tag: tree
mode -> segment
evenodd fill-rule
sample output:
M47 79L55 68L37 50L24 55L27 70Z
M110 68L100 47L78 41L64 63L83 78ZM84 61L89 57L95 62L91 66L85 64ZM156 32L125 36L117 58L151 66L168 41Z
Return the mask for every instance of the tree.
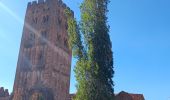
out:
M68 27L68 34L69 38L68 42L69 46L72 50L73 55L77 60L77 64L76 62L75 68L74 70L76 74L75 75L76 79L78 83L76 86L77 88L77 92L75 100L88 100L87 85L88 87L87 82L87 78L86 76L88 71L87 70L87 63L88 65L87 60L88 62L87 58L87 54L82 43L81 38L82 38L81 36L79 27L76 21L76 19L74 19L72 13L71 14L70 10L66 9L65 14L66 12Z
M76 22L76 19L73 18L69 12L69 10L67 10L68 22L69 44L73 52L73 56L78 59L75 67L75 71L77 82L77 93L75 99L76 100L113 100L113 96L114 90L113 88L114 84L112 80L114 72L113 67L113 62L112 45L110 40L109 31L109 27L107 24L107 16L106 16L108 11L107 7L109 2L109 0L84 0L80 7L81 11L81 20L79 26Z

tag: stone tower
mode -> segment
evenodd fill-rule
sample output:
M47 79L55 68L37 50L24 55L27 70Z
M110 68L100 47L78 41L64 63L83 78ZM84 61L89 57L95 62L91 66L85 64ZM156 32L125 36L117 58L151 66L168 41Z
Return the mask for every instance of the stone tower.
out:
M12 100L67 100L69 93L70 80L71 58L71 51L68 47L67 23L67 19L64 12L66 8L70 9L60 0L39 0L28 3L22 37L18 61L17 66L16 75L13 90Z

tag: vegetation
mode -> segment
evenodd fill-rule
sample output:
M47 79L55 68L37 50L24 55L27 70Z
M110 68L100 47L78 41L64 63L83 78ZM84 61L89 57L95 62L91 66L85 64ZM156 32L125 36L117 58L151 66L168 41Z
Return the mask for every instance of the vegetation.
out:
M45 99L42 95L38 95L38 96L37 100L45 100Z
M106 16L108 11L107 7L109 2L109 0L84 0L80 7L81 13L81 20L79 24L77 24L75 17L74 19L72 13L68 10L66 10L66 14L68 19L68 24L69 46L71 50L72 48L73 55L77 60L74 71L76 75L75 76L77 80L77 91L76 95L75 100L113 100L113 96L114 90L113 88L114 84L112 80L114 72L113 69L113 58L112 49L111 51L112 46L109 35L109 27L107 24L107 16Z

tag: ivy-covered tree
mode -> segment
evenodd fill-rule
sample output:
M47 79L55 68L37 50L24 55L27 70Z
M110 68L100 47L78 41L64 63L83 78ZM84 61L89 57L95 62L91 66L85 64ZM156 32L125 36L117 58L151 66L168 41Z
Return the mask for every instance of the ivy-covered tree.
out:
M108 10L107 5L108 7L109 0L84 0L82 3L80 8L81 12L81 20L79 26L76 22L76 18L75 20L69 11L69 10L66 11L68 18L68 26L69 40L69 44L73 52L73 56L78 59L75 67L75 71L77 82L77 91L76 95L75 100L113 100L113 96L114 90L113 88L114 84L112 80L114 73L113 66L113 62L112 45L110 40L109 31L109 27L107 23L107 14Z
M87 85L88 87L87 78L87 71L88 73L87 68L88 64L87 55L86 51L84 47L81 39L82 39L80 32L79 26L78 25L76 21L76 19L74 19L72 13L71 14L70 10L66 9L65 14L66 12L67 17L68 29L68 35L69 39L68 43L71 50L72 48L72 52L75 59L76 58L77 60L74 71L75 71L76 74L75 75L76 79L78 84L76 85L77 89L76 97L75 100L88 100L88 95L87 91L88 93Z

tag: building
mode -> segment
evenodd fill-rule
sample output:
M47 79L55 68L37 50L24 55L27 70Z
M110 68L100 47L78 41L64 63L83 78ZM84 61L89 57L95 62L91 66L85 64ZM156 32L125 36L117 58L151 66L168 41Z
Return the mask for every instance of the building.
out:
M145 100L143 94L135 94L129 93L122 91L120 93L115 95L115 100Z
M141 94L135 94L129 93L122 91L121 92L115 95L115 100L145 100L143 95ZM70 94L70 97L69 95L68 100L72 100L73 97L75 97L75 94ZM114 94L113 97L114 99Z
M19 55L17 66L16 75L13 89L12 100L38 100L42 98L46 100L66 100L69 94L70 79L71 59L72 55L67 43L68 39L67 30L67 19L65 15L65 9L70 9L60 0L39 0L28 3L26 14L25 16L25 20Z

